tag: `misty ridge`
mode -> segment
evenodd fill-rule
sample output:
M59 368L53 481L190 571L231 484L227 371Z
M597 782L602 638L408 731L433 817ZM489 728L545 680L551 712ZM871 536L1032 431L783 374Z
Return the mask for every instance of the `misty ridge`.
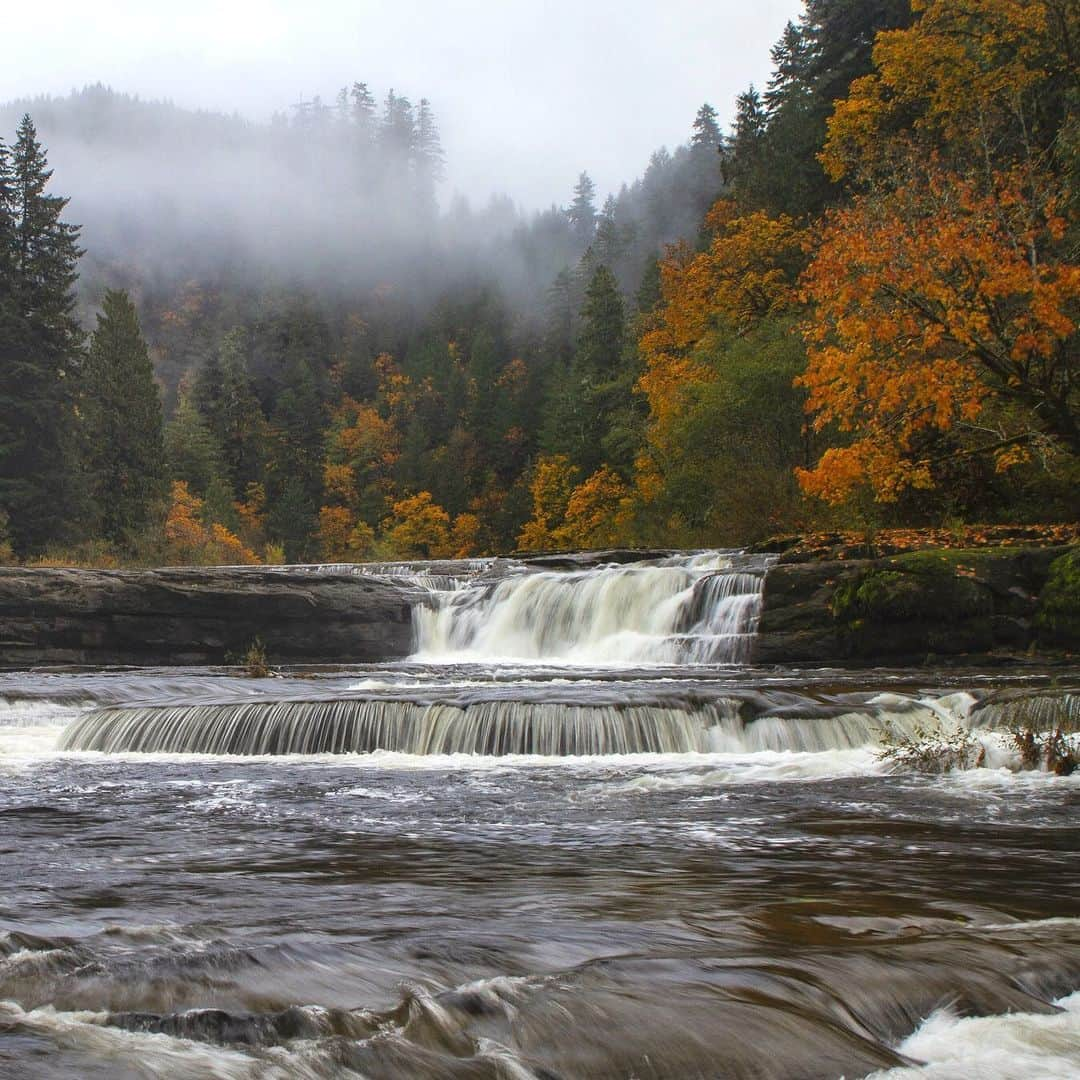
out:
M328 299L374 291L404 290L403 303L423 309L447 289L466 281L493 283L521 315L541 317L542 299L559 271L573 269L592 246L597 260L612 267L628 295L636 288L644 268L668 242L696 236L703 214L721 188L719 131L713 128L689 146L655 152L642 177L607 199L590 220L575 219L572 207L526 211L507 193L493 193L481 206L441 191L445 159L433 104L388 90L380 95L360 81L340 90L330 105L318 98L286 106L265 124L233 114L196 111L94 85L61 97L28 98L0 105L0 131L11 132L23 114L30 113L54 171L52 190L71 199L65 218L82 226L81 302L89 313L105 285L165 293L188 280L250 290L305 289ZM567 177L568 205L578 178Z

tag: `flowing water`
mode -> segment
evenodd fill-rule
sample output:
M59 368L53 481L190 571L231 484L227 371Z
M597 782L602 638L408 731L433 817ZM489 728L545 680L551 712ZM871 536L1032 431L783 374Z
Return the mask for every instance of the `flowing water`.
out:
M687 1078L1052 1078L1080 1076L1079 778L1020 771L1006 731L1015 723L1080 721L1079 681L1060 672L760 670L745 666L768 562L728 552L598 568L559 569L494 560L388 568L427 591L415 614L416 653L408 662L245 679L224 669L9 672L0 679L0 1076L16 1078ZM931 777L892 768L877 753L884 730L900 740L939 725L967 730L986 749L983 767ZM377 572L373 566L312 569L314 573Z

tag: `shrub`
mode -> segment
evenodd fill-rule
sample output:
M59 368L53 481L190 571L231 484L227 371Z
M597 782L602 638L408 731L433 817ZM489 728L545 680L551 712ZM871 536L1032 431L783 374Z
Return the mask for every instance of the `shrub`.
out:
M985 762L985 749L968 729L958 724L950 729L941 724L929 727L917 726L912 733L898 731L888 724L881 732L881 746L878 752L879 759L899 769L906 769L929 774L939 774L982 766Z

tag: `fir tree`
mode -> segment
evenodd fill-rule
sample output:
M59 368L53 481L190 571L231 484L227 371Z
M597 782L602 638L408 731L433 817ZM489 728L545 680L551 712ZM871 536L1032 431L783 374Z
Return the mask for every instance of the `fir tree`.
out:
M568 369L556 372L550 393L548 413L542 439L544 452L565 454L587 477L601 466L604 456L603 442L608 432L612 413L621 407L621 399L630 390L623 387L619 377L626 340L625 311L615 276L606 265L596 269L586 290L576 353Z
M722 138L717 119L717 111L708 103L704 103L697 112L693 126L693 134L691 140L692 151L699 152L715 159L721 145Z
M413 164L413 177L418 205L421 212L432 219L437 211L436 192L437 185L444 175L445 157L431 105L427 98L421 98L417 112L415 136L412 148Z
M186 378L181 384L175 414L165 428L165 455L169 480L186 482L193 493L203 497L214 480L220 478L223 472L222 451L219 443L195 403L193 388Z
M595 184L586 172L582 172L574 188L574 198L567 212L575 238L582 249L586 248L593 240L597 216L595 203L596 193Z
M376 105L374 96L365 82L354 82L349 92L350 108L350 116L353 124L357 131L369 141L373 138L376 124Z
M154 504L164 494L164 458L162 406L148 351L134 306L125 291L107 291L87 355L82 382L82 409L87 480L94 534L118 544L146 527Z
M596 270L587 288L582 313L582 327L578 344L577 361L583 372L591 381L600 381L611 377L619 366L625 339L625 309L614 274L606 265L601 265Z
M245 360L246 336L242 329L234 329L226 334L218 351L208 357L196 376L193 395L195 404L220 447L223 475L229 482L235 496L240 497L248 483L259 480L265 422Z
M77 513L73 463L75 444L72 388L79 364L83 336L73 315L79 229L60 218L68 200L45 192L52 174L30 118L26 115L20 123L12 153L0 163L0 243L5 248L0 260L3 288L0 301L0 509L8 516L10 532L16 551L25 555L69 534Z

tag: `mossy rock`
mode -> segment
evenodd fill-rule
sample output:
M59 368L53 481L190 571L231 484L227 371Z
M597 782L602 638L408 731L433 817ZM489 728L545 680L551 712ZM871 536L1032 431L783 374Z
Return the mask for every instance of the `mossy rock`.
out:
M1048 579L1040 594L1036 621L1040 643L1072 651L1080 649L1080 546L1076 546L1051 563Z
M991 615L994 607L992 593L983 583L962 573L957 563L932 553L919 552L887 560L883 565L870 568L851 580L840 585L833 595L832 611L835 618L855 629L874 623L925 621L953 623Z

